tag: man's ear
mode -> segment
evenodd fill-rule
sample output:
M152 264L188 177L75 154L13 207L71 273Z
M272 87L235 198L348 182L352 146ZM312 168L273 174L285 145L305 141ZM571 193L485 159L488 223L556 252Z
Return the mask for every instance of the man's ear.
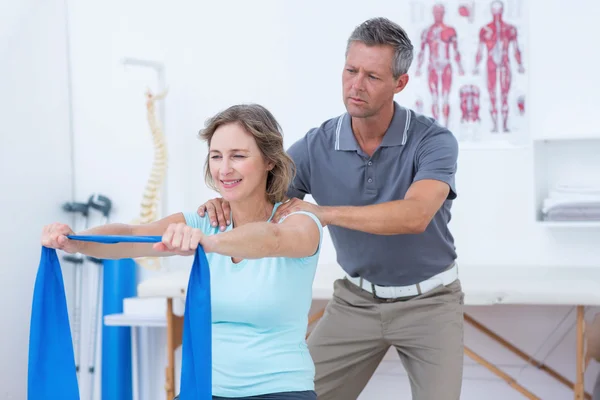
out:
M402 75L398 78L394 92L396 94L400 92L407 86L409 79L409 78L408 74L403 74L405 75Z

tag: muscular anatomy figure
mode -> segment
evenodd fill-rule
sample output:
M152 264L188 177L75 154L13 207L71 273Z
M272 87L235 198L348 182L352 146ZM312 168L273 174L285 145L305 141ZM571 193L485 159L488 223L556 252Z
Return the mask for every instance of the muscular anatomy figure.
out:
M494 1L491 5L491 10L493 17L493 21L481 28L479 35L479 44L475 62L475 69L474 74L478 74L478 67L482 59L484 48L487 49L487 86L489 93L491 108L491 116L493 123L493 132L498 132L498 124L497 95L496 93L498 80L500 88L501 108L503 122L503 128L504 132L508 132L508 97L511 81L511 74L509 54L509 47L513 43L515 58L518 64L518 72L523 74L524 70L521 55L517 40L517 31L515 27L503 21L503 3L500 1Z
M444 14L445 10L443 5L438 4L433 7L434 24L424 30L421 37L421 47L418 55L416 76L420 76L424 57L425 47L429 47L428 79L429 87L432 97L432 116L439 121L439 106L440 82L441 80L441 92L443 105L442 110L446 126L448 125L448 121L450 109L449 102L449 95L452 79L452 71L450 59L450 48L454 50L455 57L454 57L459 69L459 74L463 75L464 71L460 62L460 54L458 50L456 30L443 22Z
M461 123L468 122L480 122L479 113L479 104L480 95L479 88L474 85L463 85L459 91L461 111L462 113L461 119Z

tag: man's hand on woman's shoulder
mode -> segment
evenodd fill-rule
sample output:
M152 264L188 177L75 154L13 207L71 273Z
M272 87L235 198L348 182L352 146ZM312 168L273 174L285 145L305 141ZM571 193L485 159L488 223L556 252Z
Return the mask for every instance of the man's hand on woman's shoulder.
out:
M197 210L197 212L202 218L207 214L210 221L211 226L215 227L219 226L220 231L224 231L231 222L229 218L231 211L229 203L225 200L221 198L214 198L201 205Z
M320 221L323 227L331 223L330 208L320 206L295 198L287 199L287 200L277 208L271 222L277 223L283 218L291 213L298 211L306 211L315 215ZM213 198L198 207L197 212L199 216L203 217L207 215L213 227L219 226L220 231L224 231L231 222L229 218L231 211L229 203L225 200L221 198Z
M294 212L299 211L305 211L314 214L320 221L322 226L325 226L331 223L331 219L328 212L328 208L319 206L296 198L290 198L278 207L272 219L272 223L278 223L281 219Z

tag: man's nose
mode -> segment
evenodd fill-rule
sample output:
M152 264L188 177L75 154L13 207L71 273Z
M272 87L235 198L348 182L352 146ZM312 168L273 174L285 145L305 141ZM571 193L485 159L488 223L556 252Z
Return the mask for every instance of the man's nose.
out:
M352 88L358 91L360 91L364 90L364 81L365 77L363 73L360 73L356 74L352 82Z

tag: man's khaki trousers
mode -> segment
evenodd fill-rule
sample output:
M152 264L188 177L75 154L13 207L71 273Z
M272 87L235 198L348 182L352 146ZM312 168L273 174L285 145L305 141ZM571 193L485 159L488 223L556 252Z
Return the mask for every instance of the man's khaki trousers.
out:
M322 318L309 336L308 344L316 369L315 383L318 400L356 400L366 385L390 346L394 346L408 374L411 386L413 400L456 400L460 399L463 365L463 294L459 280L447 286L441 286L425 294L393 302L377 298L345 279L335 281L333 298L327 306Z

